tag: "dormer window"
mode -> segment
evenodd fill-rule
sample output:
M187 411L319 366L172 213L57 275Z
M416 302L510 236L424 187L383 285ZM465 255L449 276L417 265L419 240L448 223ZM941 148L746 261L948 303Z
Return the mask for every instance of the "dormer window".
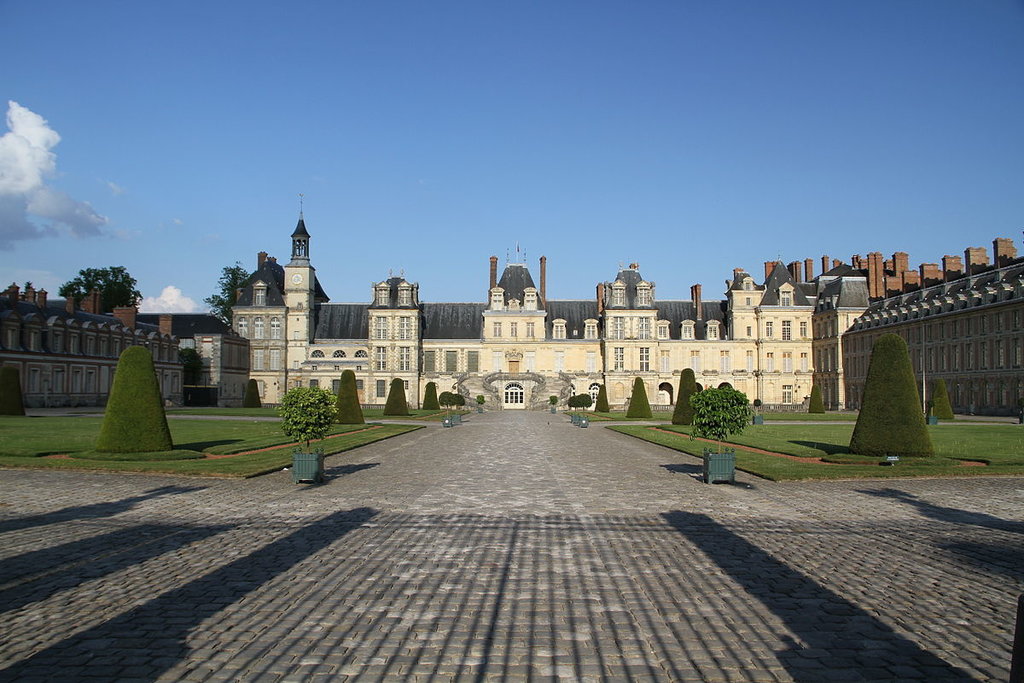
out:
M780 305L785 307L792 306L792 302L793 298L792 296L792 292L788 290L780 290Z
M585 339L597 339L597 321L593 320L587 320L585 323Z
M375 292L375 306L387 306L389 303L389 287L386 285L381 285L376 287Z
M637 293L637 306L642 307L650 306L652 301L652 292L649 284L645 283L638 284Z
M694 321L684 321L681 325L681 338L685 340L690 340L694 339Z
M743 290L748 291L753 291L753 282L751 278L746 278L743 282Z
M566 321L561 319L554 321L553 322L553 328L552 335L554 339L566 339Z
M410 306L412 303L412 288L406 284L399 287L399 297L398 306Z
M524 301L523 306L525 310L532 311L537 310L538 302L537 291L531 288L527 288L524 293Z
M266 296L267 288L265 284L261 282L257 282L254 287L254 293L253 306L266 306Z
M497 288L492 289L490 294L491 310L502 310L504 307L504 289L495 287Z
M620 307L625 306L625 288L624 284L618 282L613 285L612 298L612 306L616 306Z
M715 340L719 339L719 324L716 322L708 322L706 330L706 339L711 340Z
M660 321L657 326L657 335L659 340L665 340L669 338L669 323L666 321Z

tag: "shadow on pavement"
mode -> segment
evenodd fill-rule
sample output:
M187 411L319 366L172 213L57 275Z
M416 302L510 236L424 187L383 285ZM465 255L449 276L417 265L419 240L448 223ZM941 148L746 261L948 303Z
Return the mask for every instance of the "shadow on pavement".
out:
M1024 523L1002 519L989 514L966 511L961 509L936 505L923 500L912 494L891 488L877 490L863 489L856 492L880 498L888 498L916 508L922 515L937 520L957 524L966 524L998 530L1024 534Z

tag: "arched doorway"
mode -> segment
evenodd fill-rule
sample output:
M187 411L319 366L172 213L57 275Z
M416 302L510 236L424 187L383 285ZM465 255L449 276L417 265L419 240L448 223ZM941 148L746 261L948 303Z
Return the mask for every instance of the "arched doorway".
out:
M525 409L525 392L522 384L515 382L511 382L505 385L503 407L507 409Z
M671 405L673 402L673 388L672 383L664 382L659 385L658 404L663 405Z
M600 391L600 383L591 383L588 389L588 392L593 402L593 405L596 405L598 395Z

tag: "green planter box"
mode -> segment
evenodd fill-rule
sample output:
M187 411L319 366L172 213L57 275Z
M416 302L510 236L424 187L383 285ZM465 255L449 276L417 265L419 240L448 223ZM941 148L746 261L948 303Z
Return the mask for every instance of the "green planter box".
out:
M552 406L550 408L550 413L555 414L556 414L556 407Z
M571 422L574 426L579 424L580 416L579 416L575 414L571 414L570 417Z
M935 416L928 416L927 419L927 424L930 425L938 425L939 421L937 417Z
M764 419L763 415L754 415L752 418L752 425L764 425Z
M585 416L584 416L580 418L579 425L582 428L587 428L589 425L589 419Z
M294 483L307 482L320 483L324 481L324 457L323 453L301 453L297 452L293 454L292 478Z
M729 450L719 453L705 449L703 457L703 475L705 483L711 484L720 482L735 483L735 450Z
M482 406L478 406L477 408L477 412L478 414L482 414L484 411L484 410Z

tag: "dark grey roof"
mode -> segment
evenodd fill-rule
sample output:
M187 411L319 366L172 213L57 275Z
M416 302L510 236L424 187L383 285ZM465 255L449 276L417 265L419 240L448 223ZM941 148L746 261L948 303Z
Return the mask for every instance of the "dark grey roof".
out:
M847 278L839 277L827 283L817 298L817 310L826 310L840 308L868 308L868 289L866 280L859 278Z
M478 303L425 303L420 306L422 312L421 321L421 334L423 339L482 339L483 313L486 309L486 304Z
M793 306L812 306L812 301L808 300L808 293L805 287L798 286L785 266L781 263L777 263L765 283L765 292L760 305L780 305L779 288L784 284L788 283L794 287ZM802 283L814 287L813 283Z
M552 338L552 324L555 319L564 319L566 323L566 339L583 339L585 335L585 322L588 318L600 321L596 300L549 300L546 304L546 335L548 339Z
M399 306L399 286L403 284L408 284L413 288L412 292L416 292L416 287L406 281L404 277L392 277L385 281L389 286L389 302L384 305L376 305L376 287L374 290L374 302L369 306L372 308L402 308L415 309L418 305L413 296L410 304L406 306Z
M262 266L250 276L236 302L235 306L253 306L253 285L257 282L262 282L267 285L266 306L285 306L283 295L284 287L284 268L272 258L267 258Z
M677 340L681 338L681 322L688 320L695 320L695 338L701 340L706 338L706 323L712 319L721 323L720 331L721 337L728 337L728 332L725 328L727 302L720 300L702 301L702 317L697 319L695 306L693 301L659 300L656 304L659 320L667 320L670 324L669 333L670 339Z
M637 268L626 268L620 269L616 277L616 281L622 281L625 285L625 302L623 306L612 306L612 291L614 282L604 283L605 287L605 308L610 309L627 310L640 308L636 305L637 291L637 285L644 280ZM653 307L649 307L645 306L644 309Z
M293 238L300 237L304 237L309 238L310 236L308 232L304 223L304 219L301 213L299 219L295 229L291 236Z
M178 338L191 338L201 334L232 334L231 328L222 321L211 314L195 314L173 313L171 319L171 333ZM137 314L137 321L154 325L158 327L161 314L157 313Z
M743 281L747 278L752 276L747 272L742 270L735 273L730 289L733 290L744 290ZM753 286L755 290L761 290L764 288L755 283Z
M507 264L497 285L504 289L504 295L506 305L511 299L515 299L520 302L524 302L525 292L526 288L536 288L529 271L525 265L521 264Z
M820 277L864 277L866 272L856 269L849 265L844 263L842 263L819 276Z
M73 314L66 311L66 300L60 299L48 300L46 307L42 308L31 302L19 300L12 306L9 296L0 296L0 314L16 311L23 318L33 314L38 315L44 322L50 318L55 317L64 321L73 320L79 323L91 322L95 324L122 325L121 321L111 315L89 313L77 308ZM146 332L159 332L159 327L142 320L143 315L138 315L136 319L136 329Z
M316 309L316 323L314 335L314 340L337 339L356 339L364 341L368 339L369 334L368 321L368 304L336 303L320 304Z

